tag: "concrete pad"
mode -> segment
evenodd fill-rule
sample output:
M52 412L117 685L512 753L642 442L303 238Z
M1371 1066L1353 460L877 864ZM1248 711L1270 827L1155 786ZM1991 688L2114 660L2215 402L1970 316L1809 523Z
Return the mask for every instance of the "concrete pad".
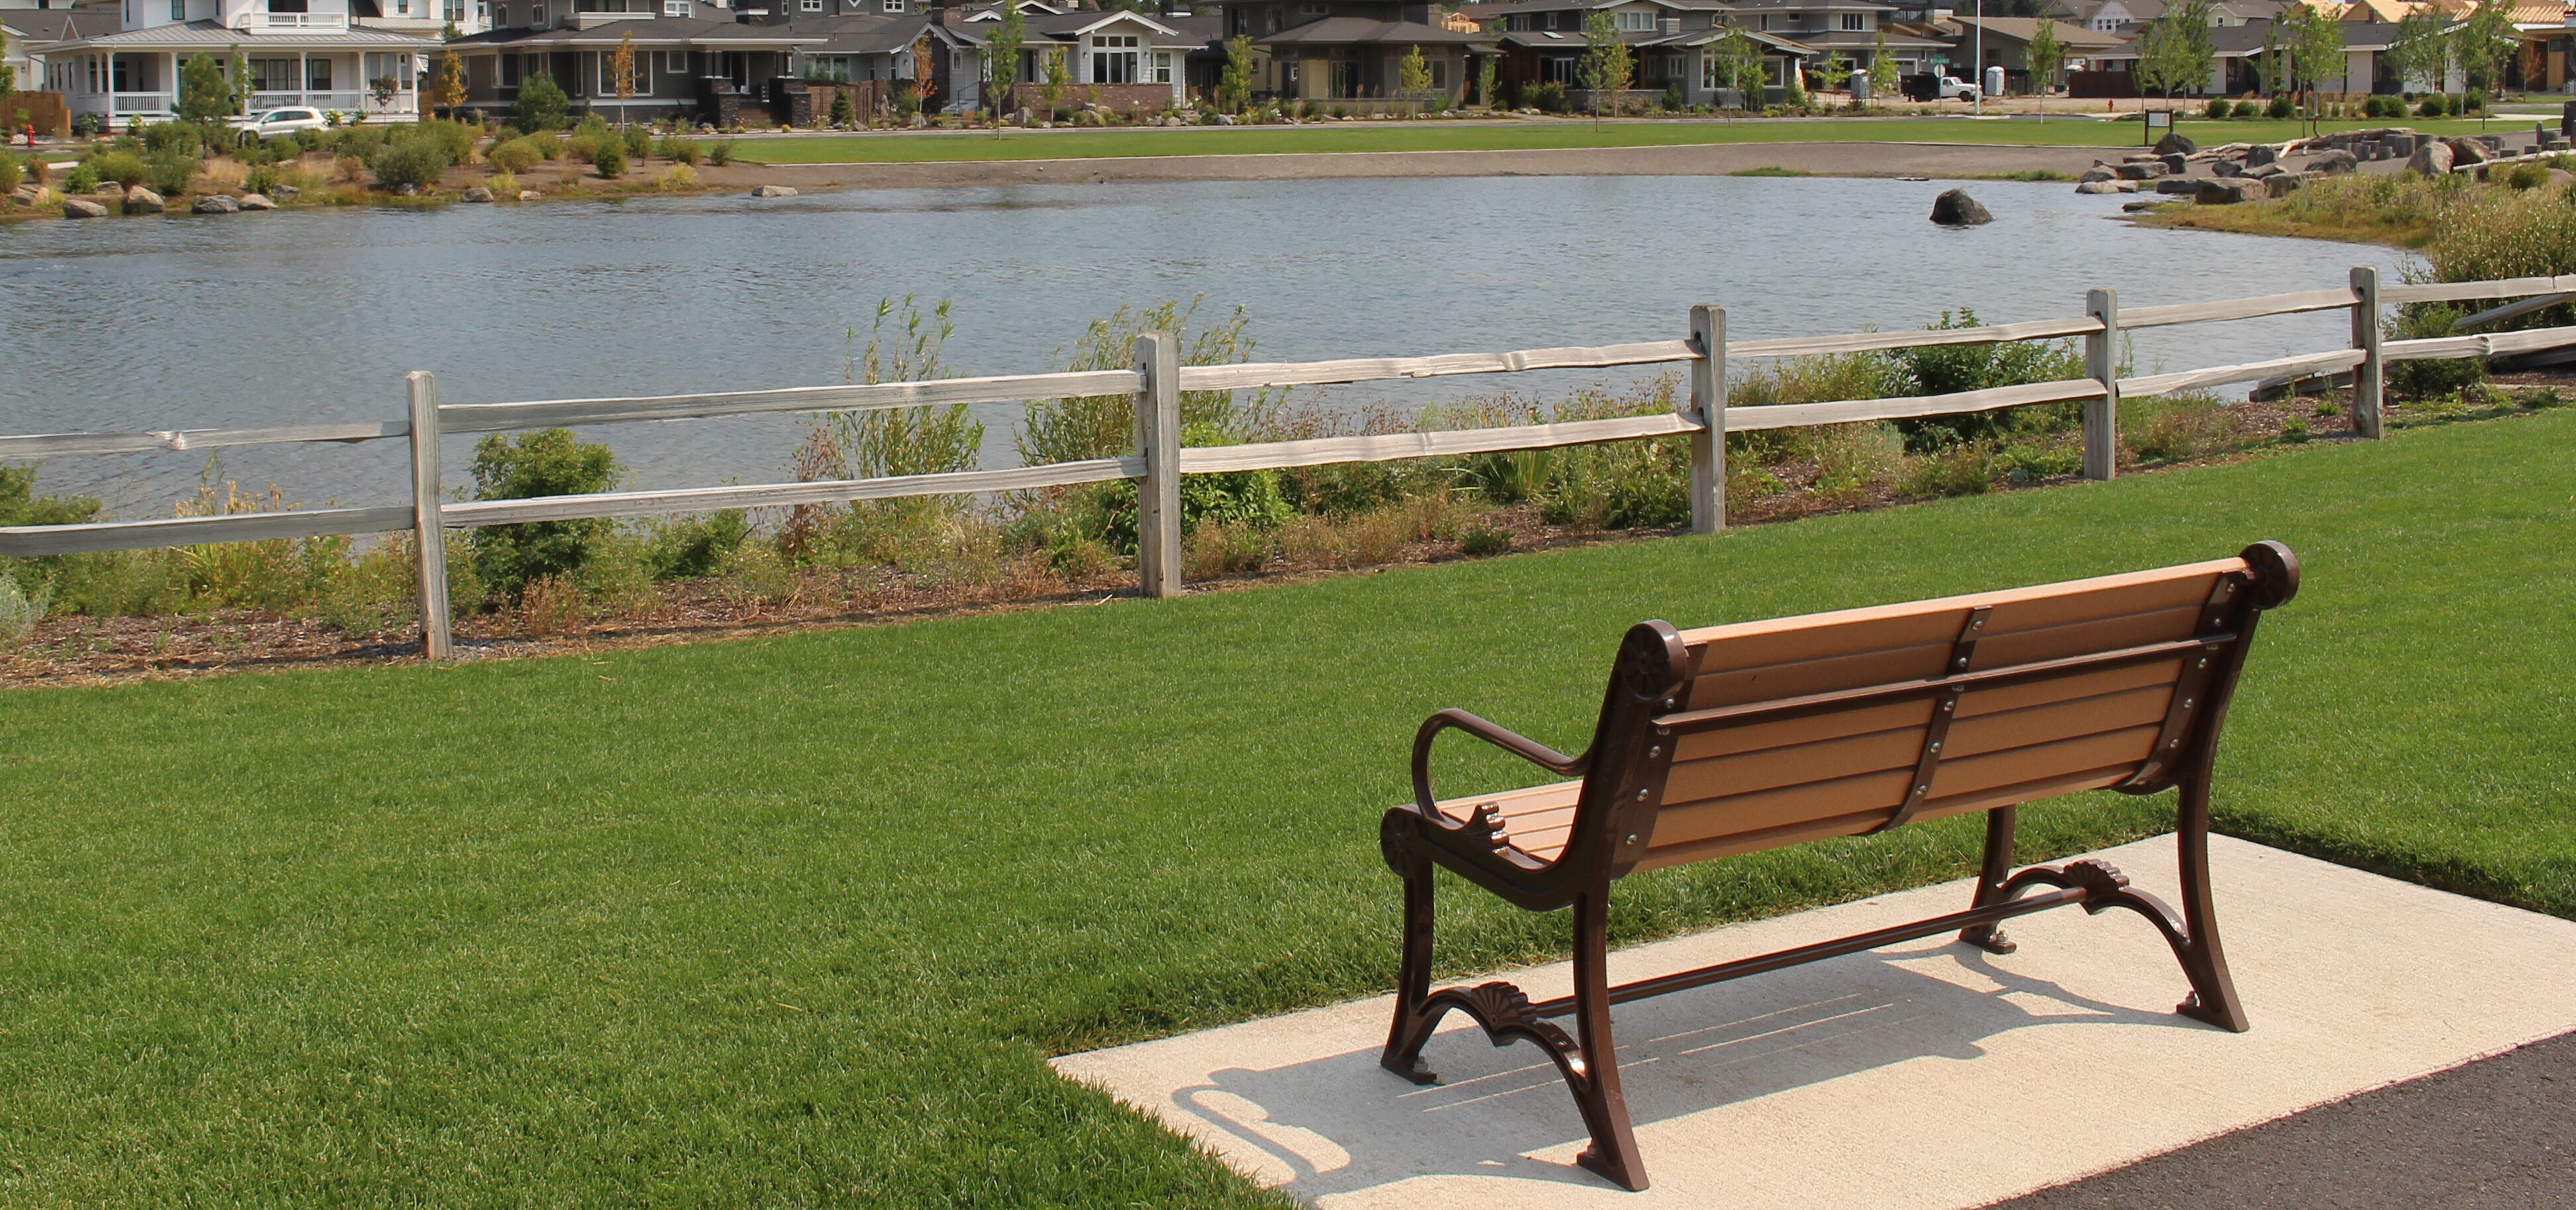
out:
M2019 952L1999 957L1935 938L1619 1007L1615 1019L1626 1092L1652 1189L1631 1195L1572 1165L1584 1131L1570 1095L1534 1046L1492 1047L1457 1013L1425 1053L1444 1083L1419 1088L1376 1066L1392 1000L1381 998L1055 1060L1059 1072L1105 1089L1206 1146L1252 1179L1328 1207L1973 1207L2065 1181L2576 1028L2576 925L2221 837L2211 840L2221 934L2254 1028L2237 1036L2171 1014L2188 984L2156 932L2131 912L2050 911L2008 923ZM1961 909L1970 896L1965 880L1649 945L1611 955L1617 983ZM2141 888L2174 898L2173 846L2167 837L2102 852ZM1569 991L1568 965L1503 974L1538 999ZM1388 878L1388 966L1394 966L1396 881Z

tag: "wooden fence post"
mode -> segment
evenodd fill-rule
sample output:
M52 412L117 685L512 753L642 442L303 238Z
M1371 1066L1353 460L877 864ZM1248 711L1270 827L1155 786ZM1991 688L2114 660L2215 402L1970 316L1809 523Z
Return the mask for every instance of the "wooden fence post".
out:
M1703 427L1691 436L1690 508L1692 533L1712 533L1725 528L1725 514L1727 373L1725 345L1725 314L1721 306L1693 305L1690 314L1691 338L1704 354L1692 369L1691 404Z
M2117 378L2118 369L2119 311L2115 290L2091 290L2086 298L2087 315L2102 321L2103 331L2086 335L2085 347L2087 375L2103 383L2104 395L2083 403L2084 455L2084 477L2095 480L2110 480L2115 476L2119 443L2118 418L2119 388Z
M2355 266L2350 273L2351 286L2356 298L2352 311L2352 344L2365 355L2354 371L2351 423L2356 434L2366 438L2380 438L2383 431L2382 389L2383 385L2378 274L2374 266Z
M420 621L424 659L441 662L451 657L450 611L440 494L442 480L437 388L434 373L416 370L407 375L409 394L409 430Z
M1169 599L1182 593L1179 449L1180 431L1179 348L1176 334L1167 331L1140 334L1134 347L1135 370L1142 377L1135 404L1139 449L1147 468L1139 485L1138 534L1140 585L1146 596Z

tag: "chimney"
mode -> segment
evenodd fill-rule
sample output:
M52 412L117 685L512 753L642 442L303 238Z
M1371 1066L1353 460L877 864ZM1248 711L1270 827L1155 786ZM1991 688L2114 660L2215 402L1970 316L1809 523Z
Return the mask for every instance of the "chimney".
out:
M1676 35L1681 32L1681 20L1676 16L1665 16L1659 19L1660 32L1667 36Z

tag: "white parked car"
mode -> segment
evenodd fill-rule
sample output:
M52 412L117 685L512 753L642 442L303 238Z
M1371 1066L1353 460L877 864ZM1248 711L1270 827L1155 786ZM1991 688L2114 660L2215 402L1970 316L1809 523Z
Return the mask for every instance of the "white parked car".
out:
M282 107L248 117L233 119L234 128L254 133L264 139L302 131L326 129L329 124L318 109L307 107Z

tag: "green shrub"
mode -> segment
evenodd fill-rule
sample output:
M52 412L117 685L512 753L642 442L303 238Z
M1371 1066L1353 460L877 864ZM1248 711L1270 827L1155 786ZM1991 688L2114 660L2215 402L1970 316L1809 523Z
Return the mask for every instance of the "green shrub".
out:
M836 88L828 109L827 122L836 127L850 127L856 125L858 119L851 89Z
M49 587L40 587L30 595L13 576L0 574L0 649L15 647L32 634L36 625L48 612L51 595Z
M2484 359L2473 357L2389 361L2384 369L2389 387L2410 401L2439 399L2475 389L2488 381L2489 375ZM2456 323L2466 312L2448 304L2416 304L2401 307L2384 332L2387 340L2439 338L2456 334Z
M638 161L650 158L654 148L654 140L649 131L641 128L631 128L624 132L623 139L624 150L629 160Z
M1990 461L1989 468L1998 481L2008 481L2018 484L2032 484L2079 473L2084 465L2081 445L2071 443L2045 444L2022 442L2008 445Z
M2183 461L2234 448L2240 441L2238 418L2214 395L2204 393L2124 401L2120 419L2125 444L2138 460L2150 463Z
M1470 557L1483 557L1504 553L1511 546L1512 536L1508 530L1479 523L1462 531L1457 539L1460 553Z
M662 580L703 578L721 570L747 538L750 528L743 510L728 510L704 517L688 517L671 520L656 529L645 544L644 560L653 579Z
M2548 183L2549 177L2548 169L2536 163L2514 165L2504 174L2503 183L2514 190L2521 191L2537 188Z
M536 132L558 130L566 124L568 98L549 74L539 74L528 78L521 86L513 108L514 124L523 131Z
M2311 436L2309 426L2304 418L2294 416L2286 420L2281 429L2280 436L2285 442L2300 443L2307 441Z
M1992 491L1996 484L1985 448L1978 444L1956 443L1907 460L1896 489L1907 496L1936 497L1983 494Z
M186 192L202 165L199 160L182 152L170 152L153 156L149 161L149 187L166 197L173 197Z
M96 153L84 162L83 166L91 170L94 181L113 181L129 187L147 182L153 177L152 166L143 156L132 151L119 149ZM78 190L85 193L97 188L94 182L89 190Z
M480 138L480 127L453 121L432 119L421 121L408 128L396 127L388 128L388 142L422 139L433 141L444 150L450 164L463 164L471 162L473 149Z
M675 137L663 140L660 154L677 163L695 166L706 158L705 148L694 140Z
M14 156L0 151L0 193L6 193L16 189L23 180L23 169L19 160Z
M2425 118L2437 118L2445 116L2447 112L2446 99L2443 94L2435 93L2426 95L2419 108L2417 116Z
M2266 110L2267 116L2275 120L2287 119L2295 115L2295 105L2288 95L2277 95L2271 101Z
M1568 105L1565 89L1561 83L1552 80L1523 85L1521 95L1522 106L1550 113L1562 113L1567 111Z
M96 166L87 162L78 163L67 175L63 186L66 191L73 194L83 194L96 192L102 178Z
M554 132L549 130L533 131L522 137L526 143L537 151L541 158L549 161L557 159L564 154L563 140Z
M714 142L706 151L706 161L711 165L720 167L729 164L733 156L735 146L733 140L725 139Z
M420 190L434 186L452 162L442 141L431 138L412 138L388 143L378 150L369 165L379 186L391 190L409 186Z
M514 174L528 173L546 159L532 139L520 138L494 144L485 153L487 161L496 169Z
M2484 90L2471 88L2457 102L2456 112L2463 115L2483 112L2487 106L2487 98Z
M2205 116L2211 120L2225 120L2233 114L2234 108L2227 99L2220 98L2209 101Z
M479 440L471 466L476 499L510 499L605 492L616 485L621 472L609 446L577 441L570 430L557 428L530 432L517 437L496 433ZM582 571L610 527L605 520L585 519L481 527L470 537L472 568L487 590L515 605L533 581L550 576L569 576Z
M1937 395L2085 377L2083 353L2069 342L2010 342L1997 344L1931 346L1902 350L1895 357L1911 381L1907 394ZM2069 402L1899 421L1909 452L1925 453L1958 443L1982 441L2016 433L2060 430L2074 424L2080 416L2080 404ZM1963 308L1956 315L1946 311L1932 329L1982 327L1972 309Z
M611 178L622 176L627 169L627 155L623 141L612 137L600 141L590 157L590 162L601 176Z

